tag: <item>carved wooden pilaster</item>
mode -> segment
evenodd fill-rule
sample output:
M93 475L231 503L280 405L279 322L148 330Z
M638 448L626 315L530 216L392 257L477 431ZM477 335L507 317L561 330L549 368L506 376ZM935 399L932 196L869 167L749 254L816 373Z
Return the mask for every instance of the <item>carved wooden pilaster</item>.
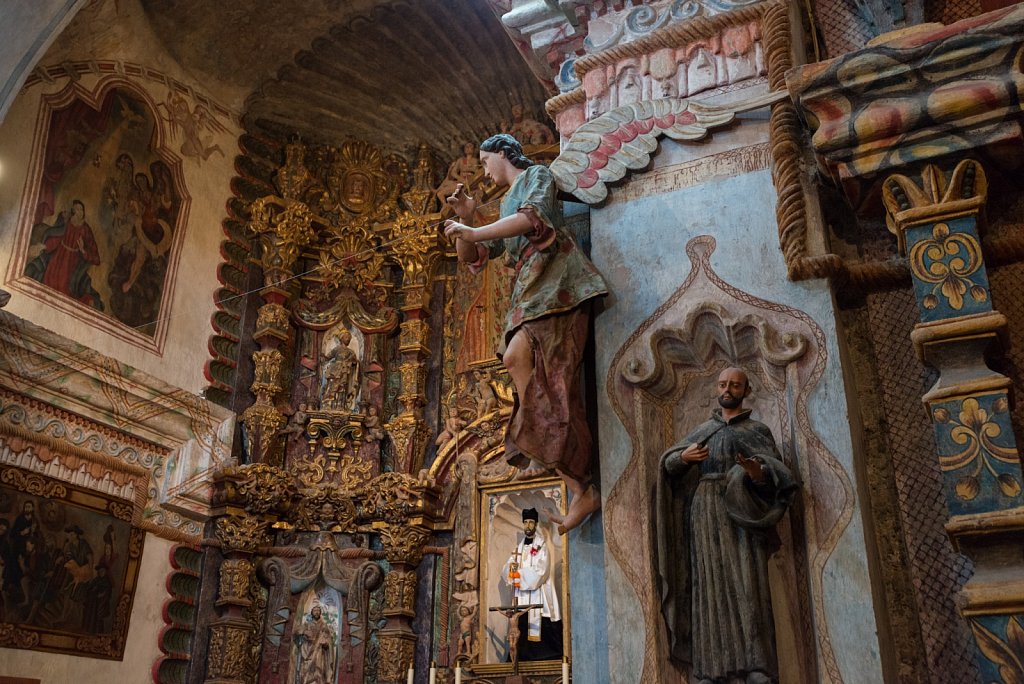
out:
M250 682L253 669L251 644L254 630L247 617L247 609L250 605L250 588L254 579L254 556L256 549L269 543L268 524L255 517L231 515L216 519L215 534L224 556L219 572L219 592L215 603L221 615L211 624L206 684L243 684Z
M1020 457L1010 419L1008 391L1012 380L988 368L983 354L1005 329L1007 319L993 307L979 233L978 216L985 203L987 187L983 166L975 160L964 160L947 176L936 166L926 166L920 183L898 174L884 180L883 193L889 228L897 236L900 251L909 261L920 318L911 336L919 356L940 371L939 379L923 398L931 419L950 517L946 527L955 546L975 563L975 574L964 587L960 599L961 613L968 619L979 649L978 665L984 681L1003 680L1000 669L1017 665L1016 676L1024 675L1019 666L1024 656L1024 500Z
M402 315L399 345L401 384L399 399L403 408L386 426L395 446L394 470L398 472L415 473L422 467L428 433L422 410L426 403L426 376L430 353L429 342L430 290L434 281L437 265L445 251L445 245L439 237L438 225L442 215L437 213L418 213L427 211L434 196L432 178L429 171L428 147L421 146L414 188L403 196L404 203L415 210L402 212L388 227L392 242L393 258L403 270Z
M388 623L378 632L381 650L380 667L378 678L379 684L400 684L405 681L406 673L415 656L416 634L412 628L412 620L415 614L416 584L416 568L423 556L423 548L431 532L425 528L409 524L384 524L379 529L386 556L392 568L385 578L385 603L383 614Z

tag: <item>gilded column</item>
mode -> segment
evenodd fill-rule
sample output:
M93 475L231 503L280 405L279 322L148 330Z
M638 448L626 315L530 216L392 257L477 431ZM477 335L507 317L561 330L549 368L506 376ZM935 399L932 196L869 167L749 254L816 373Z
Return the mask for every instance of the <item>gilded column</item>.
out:
M220 569L218 597L215 603L221 615L211 623L206 684L245 684L251 681L251 638L253 629L245 615L250 603L249 595L254 569L253 557L258 547L269 545L268 524L257 518L234 515L218 518L215 524L215 534L224 555Z
M308 171L303 167L302 145L293 143L287 147L286 163L274 178L283 197L268 196L257 199L251 204L249 229L258 235L261 248L259 263L263 271L265 285L260 291L265 303L258 311L253 338L261 348L252 354L255 370L251 389L257 399L243 414L242 419L248 431L251 446L249 456L252 461L280 463L282 456L276 438L287 419L276 407L275 398L287 385L285 357L293 338L288 305L297 289L292 280L294 268L302 247L311 243L315 237L314 222L316 218L308 206L298 199L311 183Z
M439 230L441 214L429 212L435 199L429 161L429 147L421 144L414 176L413 188L402 196L405 206L411 208L400 213L389 227L393 259L402 268L403 276L399 356L400 360L401 388L399 398L403 408L386 426L395 446L395 472L416 473L422 466L428 432L423 416L423 408L426 403L426 371L430 356L429 342L430 290L434 281L436 266L445 249Z
M986 201L986 180L982 165L973 159L960 162L948 177L935 165L926 166L920 184L904 175L890 175L882 185L889 229L896 235L901 253L909 260L920 319L911 336L919 357L940 371L938 382L922 397L931 418L950 517L946 527L955 546L975 562L975 574L964 586L959 607L970 625L980 652L978 665L985 681L1004 680L1007 668L1024 677L1024 499L1020 458L1010 419L1008 392L1012 380L988 368L983 355L1005 330L1006 318L993 307L979 233L978 216Z
M412 628L412 620L415 615L416 581L416 568L423 557L423 546L430 534L428 529L413 524L383 523L379 529L386 557L391 567L385 578L385 604L383 612L387 624L378 632L380 643L380 667L377 680L381 684L400 684L404 682L408 668L415 658L416 635Z

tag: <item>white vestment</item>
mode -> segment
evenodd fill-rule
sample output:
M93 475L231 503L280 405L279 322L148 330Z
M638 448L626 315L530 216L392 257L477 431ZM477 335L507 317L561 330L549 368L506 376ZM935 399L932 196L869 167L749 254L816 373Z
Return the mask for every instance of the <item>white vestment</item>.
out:
M530 545L521 538L516 549L503 567L502 576L506 584L512 585L509 575L511 563L518 561L520 575L518 588L513 589L517 605L542 604L544 608L529 610L528 623L529 627L528 638L532 641L540 641L541 618L545 617L555 623L561 620L558 593L551 576L552 563L545 538L538 528Z

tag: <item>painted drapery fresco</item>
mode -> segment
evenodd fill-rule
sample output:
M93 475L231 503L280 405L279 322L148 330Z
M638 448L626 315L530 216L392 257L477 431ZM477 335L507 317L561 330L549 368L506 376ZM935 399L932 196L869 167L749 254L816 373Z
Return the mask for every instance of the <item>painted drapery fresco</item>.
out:
M0 467L0 646L26 648L89 656L121 659L123 653L145 533L130 524L133 503L87 491L53 479L14 468Z
M64 308L96 311L151 339L157 333L157 324L171 278L186 197L175 163L161 151L158 118L152 105L128 87L109 87L94 101L80 93L53 108L43 133L45 140L35 167L38 171L33 192L34 202L24 213L22 231L29 231L24 264L20 275L42 284L48 293L59 292Z

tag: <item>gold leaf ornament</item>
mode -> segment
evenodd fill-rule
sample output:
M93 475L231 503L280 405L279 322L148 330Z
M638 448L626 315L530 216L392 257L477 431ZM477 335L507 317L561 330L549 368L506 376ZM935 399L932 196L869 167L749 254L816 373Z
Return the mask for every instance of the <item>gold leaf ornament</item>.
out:
M1012 498L1018 496L1021 492L1021 484L1011 473L1002 473L997 478L997 480L1000 490L1004 496Z
M984 656L989 660L997 665L1000 678L1004 684L1024 684L1024 630L1018 618L1012 616L1008 622L1006 643L999 639L997 635L977 622L971 621L971 628L978 646Z
M965 476L958 479L955 486L955 490L958 497L963 500L968 501L972 500L976 497L980 490L979 482L976 477L970 476Z

